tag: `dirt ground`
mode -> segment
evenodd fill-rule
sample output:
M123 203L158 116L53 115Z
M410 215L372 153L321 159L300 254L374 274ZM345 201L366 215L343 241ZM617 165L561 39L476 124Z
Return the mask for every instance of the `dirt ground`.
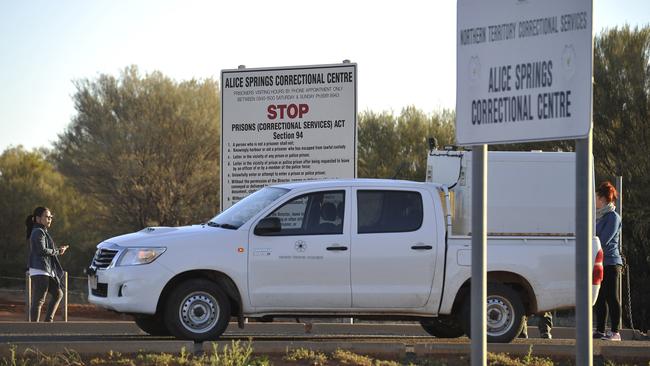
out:
M68 321L85 321L108 320L117 320L128 321L133 319L130 316L116 313L102 309L90 304L68 304ZM12 299L0 298L0 322L5 321L22 321L26 320L25 309L24 302L20 302ZM62 320L62 308L63 304L61 303L54 321Z

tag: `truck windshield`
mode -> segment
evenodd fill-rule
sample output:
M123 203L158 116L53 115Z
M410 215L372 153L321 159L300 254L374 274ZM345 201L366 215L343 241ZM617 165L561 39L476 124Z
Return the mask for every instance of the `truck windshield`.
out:
M266 187L246 197L210 220L207 225L229 229L237 229L251 218L280 197L287 193L289 189L274 187Z

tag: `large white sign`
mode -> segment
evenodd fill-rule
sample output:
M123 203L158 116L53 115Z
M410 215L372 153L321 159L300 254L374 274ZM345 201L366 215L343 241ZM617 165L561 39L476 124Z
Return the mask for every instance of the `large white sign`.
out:
M356 177L356 64L345 64L275 68L223 70L221 74L222 111L221 176L221 205L224 210L249 194L267 185L315 179L352 178Z
M586 137L591 127L592 69L592 0L458 0L457 24L457 91L456 114L457 144L470 145L581 138Z

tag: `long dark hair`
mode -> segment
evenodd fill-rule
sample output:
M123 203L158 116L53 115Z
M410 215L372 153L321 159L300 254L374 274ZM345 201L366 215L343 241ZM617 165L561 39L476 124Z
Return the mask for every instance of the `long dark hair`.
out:
M25 223L26 227L26 238L29 239L31 235L32 230L35 223L35 218L38 217L42 216L45 211L49 211L50 210L46 207L41 206L34 208L33 214L28 216L26 219Z

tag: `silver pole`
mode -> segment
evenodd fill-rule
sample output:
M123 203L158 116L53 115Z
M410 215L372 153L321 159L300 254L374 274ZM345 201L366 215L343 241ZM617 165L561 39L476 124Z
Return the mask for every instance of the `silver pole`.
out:
M591 310L592 300L592 254L593 220L592 213L593 181L591 169L592 165L592 132L590 131L587 138L576 140L576 202L575 213L576 221L575 260L576 332L576 365L581 365L591 366L593 361L592 336L592 314Z
M63 300L63 321L66 322L68 321L68 273L66 270L64 273L64 284L65 288Z
M31 320L31 303L32 303L31 299L32 295L31 290L31 278L29 274L29 271L26 271L25 276L26 280L25 299L25 303L26 321L30 322Z
M616 210L619 215L622 216L622 212L623 192L623 177L621 176L617 176L616 179L616 188L618 192L618 197L616 203Z
M623 183L622 176L616 176L616 189L618 192L618 197L616 203L616 211L622 219L622 213L623 191ZM622 285L622 276L618 276L618 297L623 304ZM619 234L619 250L621 250L620 255L623 255L622 250L622 230ZM620 329L623 329L623 311L620 312L620 317L619 321Z
M486 268L487 218L487 144L472 146L472 243L471 298L471 366L486 366L487 344L486 308L487 298Z

